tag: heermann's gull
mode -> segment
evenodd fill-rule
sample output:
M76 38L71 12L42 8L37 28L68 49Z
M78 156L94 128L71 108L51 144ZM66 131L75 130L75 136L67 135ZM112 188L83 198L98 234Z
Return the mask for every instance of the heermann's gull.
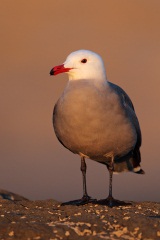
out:
M68 202L64 204L74 204L79 205L94 201L87 193L86 182L86 167L85 158L89 158L107 166L110 175L109 194L108 198L103 200L97 201L101 204L105 204L111 206L124 204L124 202L113 199L112 194L112 176L113 172L131 171L132 172L142 174L144 173L140 166L141 158L139 149L141 145L141 133L139 123L135 113L133 105L130 99L123 89L107 80L106 74L103 62L100 56L93 52L86 50L79 50L70 54L62 65L54 67L50 72L50 75L56 75L65 72L69 74L69 81L61 96L54 107L53 120L54 129L57 137L61 144L72 152L81 156L81 168L83 179L83 195L82 199Z

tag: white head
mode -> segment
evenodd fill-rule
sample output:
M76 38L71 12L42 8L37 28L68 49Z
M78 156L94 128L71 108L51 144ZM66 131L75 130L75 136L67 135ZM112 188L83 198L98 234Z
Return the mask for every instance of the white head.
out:
M63 65L57 66L53 68L50 72L51 75L55 75L64 72L68 73L69 77L69 80L73 80L88 79L106 81L106 74L103 61L101 57L97 54L91 51L87 50L77 50L79 51L72 52L67 58Z

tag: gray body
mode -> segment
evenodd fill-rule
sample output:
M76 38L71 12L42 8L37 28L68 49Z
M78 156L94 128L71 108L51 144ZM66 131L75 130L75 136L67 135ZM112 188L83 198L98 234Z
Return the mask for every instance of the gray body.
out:
M90 83L90 80L77 80L75 81L69 81L69 82L62 95L57 102L54 109L53 119L53 123L56 135L60 142L68 149L74 153L83 156L107 165L109 167L111 162L114 161L114 172L131 171L139 173L140 169L140 154L139 150L141 143L141 133L138 121L131 101L127 94L121 88L114 84L106 81L101 88L95 85Z

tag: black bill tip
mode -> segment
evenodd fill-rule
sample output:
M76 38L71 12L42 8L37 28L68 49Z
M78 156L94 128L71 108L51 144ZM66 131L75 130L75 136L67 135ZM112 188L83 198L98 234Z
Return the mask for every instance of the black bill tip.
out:
M54 70L52 69L51 68L50 75L54 75Z

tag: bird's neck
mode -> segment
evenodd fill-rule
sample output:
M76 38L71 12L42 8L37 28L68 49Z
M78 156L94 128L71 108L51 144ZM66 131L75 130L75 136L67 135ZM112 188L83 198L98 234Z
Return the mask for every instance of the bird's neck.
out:
M73 86L82 87L86 85L87 86L88 84L88 86L90 85L91 87L95 87L97 90L102 91L105 89L107 88L105 87L109 87L109 86L108 82L106 78L104 80L103 78L99 79L85 79L81 78L83 79L79 79L73 80L75 79L69 79L68 84L67 83L68 87L72 85Z

